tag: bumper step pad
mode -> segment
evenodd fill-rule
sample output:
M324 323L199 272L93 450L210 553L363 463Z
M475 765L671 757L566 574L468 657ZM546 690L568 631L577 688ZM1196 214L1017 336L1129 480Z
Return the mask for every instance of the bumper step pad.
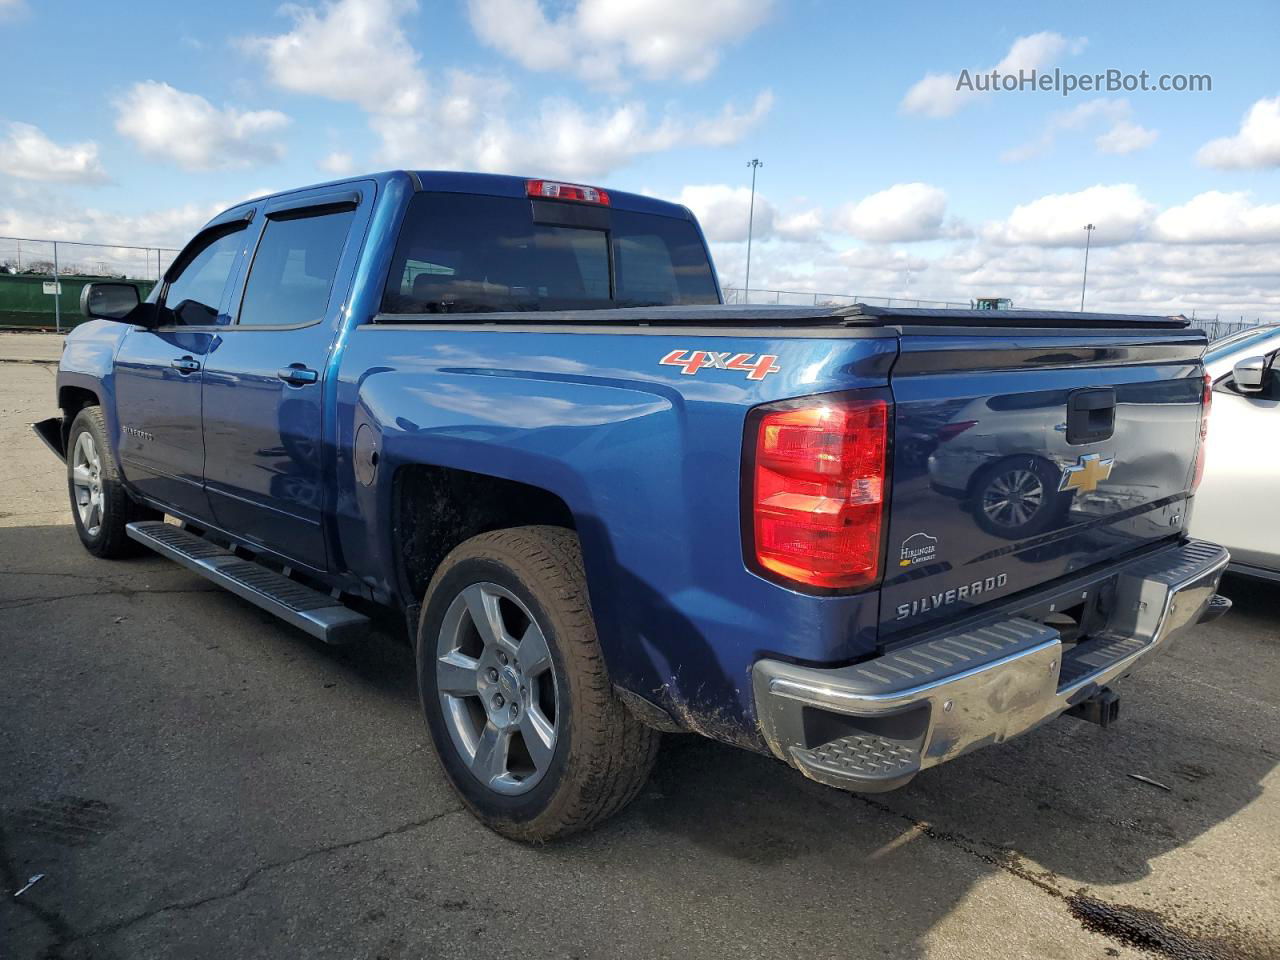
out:
M347 607L337 598L309 587L252 561L237 556L230 551L174 525L158 521L128 523L126 529L130 538L173 560L311 635L328 643L343 644L363 637L369 625L367 617Z
M820 770L836 776L872 779L893 778L918 770L920 762L918 749L912 745L894 742L875 736L851 734L825 743L811 749L794 748L792 753L796 761L811 770Z

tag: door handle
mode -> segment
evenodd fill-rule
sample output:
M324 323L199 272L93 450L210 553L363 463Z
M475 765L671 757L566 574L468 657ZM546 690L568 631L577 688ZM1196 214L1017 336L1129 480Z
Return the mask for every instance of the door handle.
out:
M278 378L292 385L299 386L317 382L318 378L317 371L298 365L293 365L280 369L277 373Z
M183 374L189 374L200 370L201 366L200 362L189 356L172 359L169 365Z

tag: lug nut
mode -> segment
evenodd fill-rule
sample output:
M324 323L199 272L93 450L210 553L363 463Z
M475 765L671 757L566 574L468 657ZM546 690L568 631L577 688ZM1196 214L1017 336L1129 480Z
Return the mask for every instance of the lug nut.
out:
M500 694L495 694L493 700L493 704L496 709L501 709L505 704L504 697Z
M505 653L500 651L498 654L498 659L500 663L504 666L508 664L508 658Z
M514 720L518 717L519 713L519 705L515 703L512 703L510 709L510 717Z
M489 668L487 671L487 677L490 682L497 683L499 676L497 670L494 668Z

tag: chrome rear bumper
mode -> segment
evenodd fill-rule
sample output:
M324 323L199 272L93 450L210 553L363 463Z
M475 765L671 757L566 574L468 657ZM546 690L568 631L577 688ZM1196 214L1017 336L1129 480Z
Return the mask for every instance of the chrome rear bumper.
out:
M899 788L920 771L978 747L1005 741L1065 712L1130 670L1138 660L1164 646L1180 630L1225 611L1213 598L1229 557L1225 548L1200 541L1189 541L1120 565L1107 573L1114 581L1115 603L1105 631L1067 649L1056 629L1016 615L970 626L962 632L936 634L867 662L835 669L806 667L774 660L758 660L753 669L754 698L762 734L774 753L815 780L852 790L879 791Z

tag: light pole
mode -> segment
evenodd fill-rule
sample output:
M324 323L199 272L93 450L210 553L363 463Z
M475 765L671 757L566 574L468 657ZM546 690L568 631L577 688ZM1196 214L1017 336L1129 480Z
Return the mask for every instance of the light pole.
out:
M1083 271L1080 310L1083 313L1085 300L1085 293L1087 282L1087 274L1088 258L1090 246L1091 234L1096 228L1094 224L1088 223L1083 228L1086 232L1086 246Z
M757 170L764 164L758 159L753 158L746 165L752 169L752 178L749 210L748 241L746 265L746 275L744 287L744 302L749 302L750 285L749 285L753 226L754 198Z

